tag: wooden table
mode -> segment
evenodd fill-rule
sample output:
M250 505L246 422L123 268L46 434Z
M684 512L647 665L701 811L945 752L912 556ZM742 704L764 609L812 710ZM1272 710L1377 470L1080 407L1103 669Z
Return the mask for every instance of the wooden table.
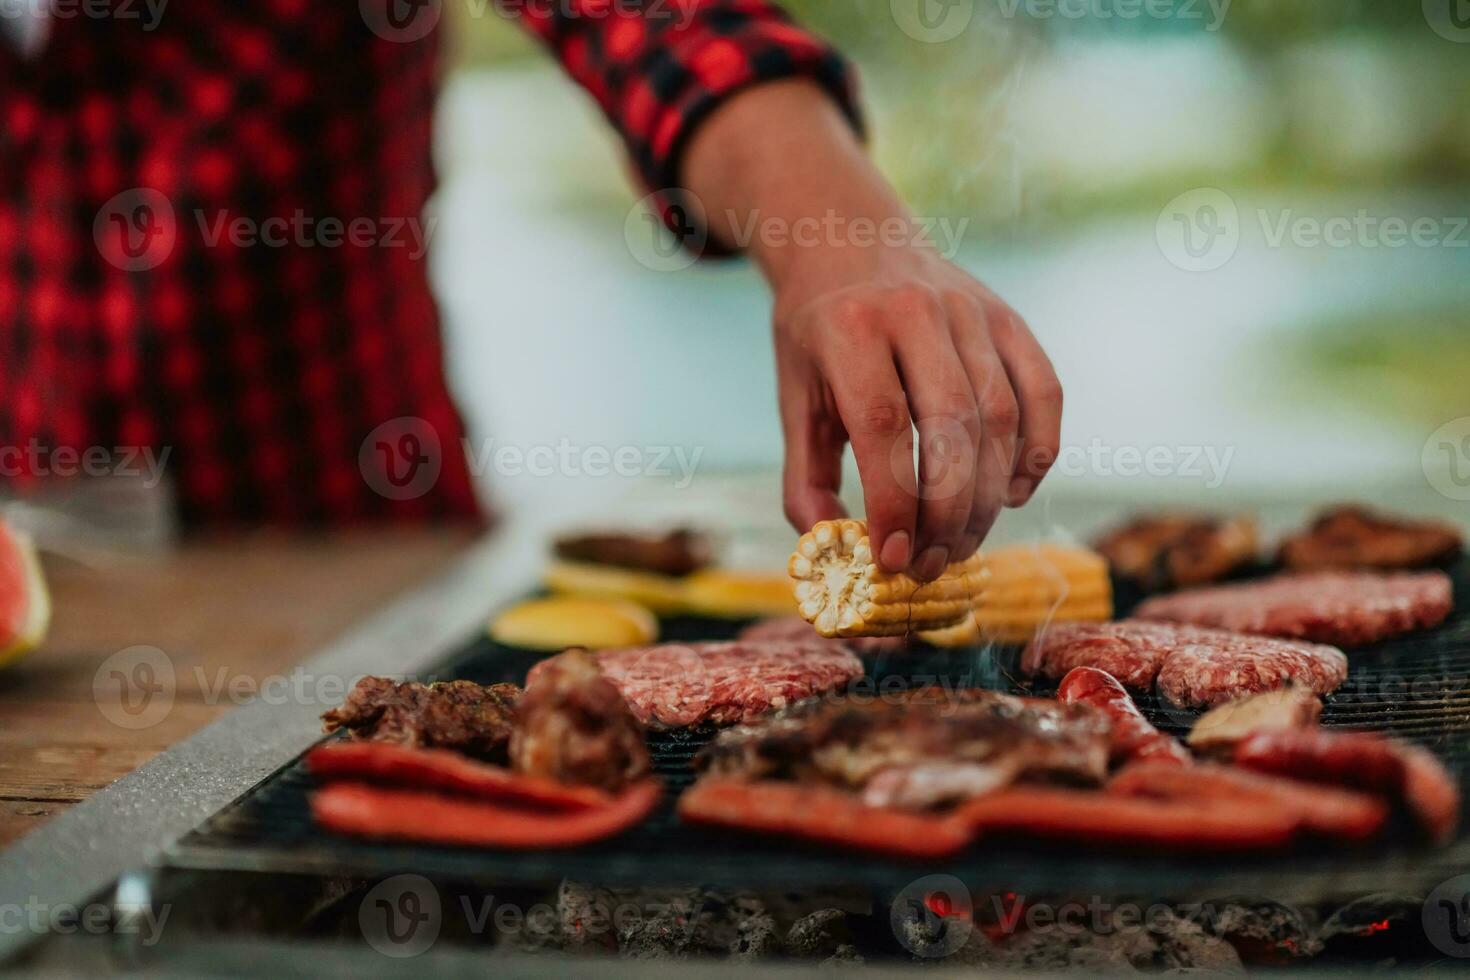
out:
M228 710L257 685L286 677L293 666L389 599L443 569L475 539L469 529L365 531L306 538L269 534L188 544L161 557L81 562L47 558L47 569L54 605L52 630L44 647L0 673L0 848L128 772ZM128 728L110 721L106 710L123 692L98 676L100 666L114 653L138 645L153 646L165 654L176 672L171 705L163 717L143 728Z

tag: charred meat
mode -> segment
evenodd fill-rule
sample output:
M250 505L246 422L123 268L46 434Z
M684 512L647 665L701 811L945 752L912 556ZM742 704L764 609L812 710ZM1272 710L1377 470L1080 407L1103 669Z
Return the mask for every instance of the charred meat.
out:
M504 761L511 734L515 704L522 691L514 684L484 686L468 681L453 681L426 685L414 682L397 682L383 677L365 677L357 684L340 707L323 713L324 731L330 733L344 728L357 738L413 747L451 749L487 761Z
M1191 515L1172 514L1137 519L1109 533L1094 545L1105 556L1114 571L1151 592L1210 583L1224 579L1256 558L1258 535L1255 523L1245 518L1220 519Z
M1107 718L1093 709L976 690L950 691L928 688L874 699L849 696L812 699L790 707L757 724L739 727L722 734L696 762L707 776L744 779L786 779L830 785L861 792L865 805L924 809L988 792L1025 777L1095 785L1106 777L1109 751Z
M676 577L688 575L709 565L712 559L713 547L706 535L681 527L665 534L593 533L559 538L555 544L555 554L564 560L631 569Z
M1397 518L1354 506L1342 506L1323 513L1305 530L1285 540L1280 550L1282 564L1296 570L1410 569L1442 563L1459 555L1463 547L1463 538L1458 528L1446 522Z
M543 664L517 703L514 731L509 744L512 767L525 774L549 777L561 782L593 786L615 792L649 774L650 762L642 730L617 688L601 675L594 657L580 649L569 651Z

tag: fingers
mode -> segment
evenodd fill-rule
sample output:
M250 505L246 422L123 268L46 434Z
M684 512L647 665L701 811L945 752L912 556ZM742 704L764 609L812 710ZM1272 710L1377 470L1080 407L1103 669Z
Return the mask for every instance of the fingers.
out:
M782 370L779 382L781 386L780 402L785 444L783 495L786 517L798 532L804 532L820 521L847 516L839 498L842 455L846 437L824 384L814 370Z
M1003 362L992 342L981 302L969 294L955 293L946 298L953 330L953 342L971 383L980 418L980 433L972 507L962 543L972 551L986 538L1008 496L1016 453L1020 413L1017 397Z
M875 313L867 308L840 311L829 331L830 341L823 345L823 372L829 383L842 423L854 451L864 491L869 536L881 569L894 573L908 568L914 556L916 501L912 467L913 441L911 417L891 348L880 330ZM895 465L900 459L908 465Z
M1001 308L991 318L991 337L1015 392L1020 411L1018 460L1006 494L1006 506L1019 507L1029 500L1057 458L1060 446L1060 431L1063 408L1063 392L1053 366L1044 351L1022 319L1002 303Z
M908 401L917 426L919 441L917 520L913 574L924 581L936 578L950 561L969 556L962 549L973 508L981 423L973 386L955 346L946 312L937 295L922 297L919 307L909 312L903 328L895 334L899 369L906 386Z

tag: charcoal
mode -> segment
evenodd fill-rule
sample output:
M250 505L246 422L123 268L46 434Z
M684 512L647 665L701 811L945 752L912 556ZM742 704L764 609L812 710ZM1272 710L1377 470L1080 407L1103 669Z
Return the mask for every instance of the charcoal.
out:
M1210 903L1202 909L1203 924L1208 932L1229 942L1235 949L1243 962L1250 965L1281 966L1310 959L1322 953L1323 944L1302 912L1288 905L1268 900L1234 898L1219 902Z

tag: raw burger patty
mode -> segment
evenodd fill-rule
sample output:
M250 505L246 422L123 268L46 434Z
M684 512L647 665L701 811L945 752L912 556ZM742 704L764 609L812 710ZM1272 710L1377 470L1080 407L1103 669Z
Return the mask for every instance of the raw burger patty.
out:
M1383 574L1367 572L1325 572L1277 577L1262 581L1204 588L1151 599L1140 605L1134 615L1141 619L1172 621L1347 646L1358 646L1442 623L1453 609L1451 580L1442 572Z
M790 616L762 620L750 625L740 632L738 639L754 641L792 641L806 643L817 642L843 646L861 655L903 652L908 646L907 637L865 637L830 639L822 637L813 626L800 616Z
M1059 679L1076 666L1090 666L1106 671L1132 690L1149 691L1157 684L1160 695L1174 705L1191 708L1218 704L1294 682L1322 696L1338 688L1347 677L1347 657L1334 647L1185 625L1125 620L1111 623L1083 623L1054 626L1026 650L1022 664L1024 671Z
M770 710L841 686L863 675L862 664L848 648L817 639L813 641L747 641L670 644L598 652L596 658L605 677L618 687L636 717L646 725L663 728L684 727L702 723L725 725L749 722ZM532 668L528 684L532 683L541 665Z

